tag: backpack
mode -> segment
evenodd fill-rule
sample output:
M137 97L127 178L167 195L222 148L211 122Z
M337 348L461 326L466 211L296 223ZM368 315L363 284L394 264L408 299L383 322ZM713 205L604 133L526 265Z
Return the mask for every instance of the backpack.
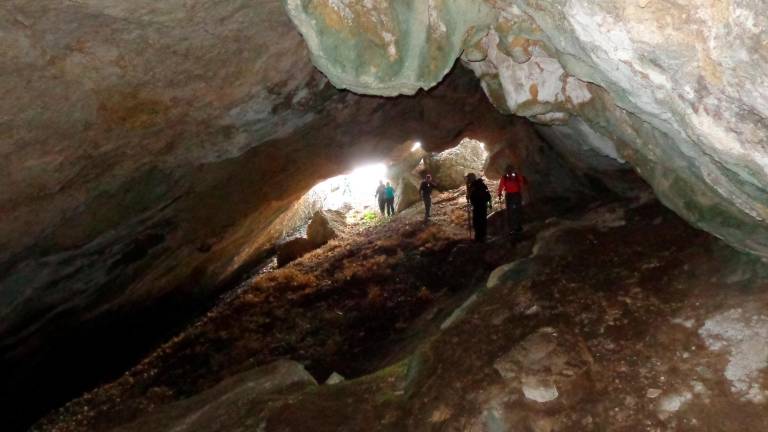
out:
M475 206L484 206L493 199L486 185L482 180L479 179L471 184L470 199L471 203Z
M482 197L484 202L491 202L492 200L492 196L489 191L486 185L484 183L483 185L483 195Z

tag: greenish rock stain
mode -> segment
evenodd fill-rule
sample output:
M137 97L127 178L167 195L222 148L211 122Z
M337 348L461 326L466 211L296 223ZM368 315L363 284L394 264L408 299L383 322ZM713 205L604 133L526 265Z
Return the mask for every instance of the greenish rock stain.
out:
M283 0L286 11L307 42L315 65L324 73L335 86L359 93L392 96L400 94L414 94L417 90L432 88L448 73L463 50L470 47L482 38L496 19L497 11L484 2L458 1L423 2L419 1L381 1L371 2L362 0L341 2L332 0Z

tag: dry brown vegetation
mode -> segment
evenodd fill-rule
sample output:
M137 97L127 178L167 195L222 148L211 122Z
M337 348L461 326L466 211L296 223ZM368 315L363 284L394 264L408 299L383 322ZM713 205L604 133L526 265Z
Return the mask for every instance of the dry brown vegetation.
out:
M452 255L458 245L466 243L465 220L454 209L462 203L460 191L436 201L433 222L425 224L420 221L420 208L400 215L386 223L369 227L335 240L285 267L258 277L238 292L231 293L202 319L162 347L117 381L98 389L70 404L47 421L59 420L68 427L60 430L102 430L124 423L161 405L196 394L239 372L282 358L290 358L301 362L321 381L334 370L348 377L367 373L402 334L428 307L455 292L469 288L493 267Z

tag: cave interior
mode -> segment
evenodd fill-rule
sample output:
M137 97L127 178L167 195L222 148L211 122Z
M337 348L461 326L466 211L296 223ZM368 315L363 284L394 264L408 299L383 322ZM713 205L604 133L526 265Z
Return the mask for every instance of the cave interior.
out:
M767 5L745 1L701 3L622 0L472 0L405 2L382 0L92 1L12 0L0 7L0 155L0 395L3 430L68 431L357 431L768 430L768 96ZM505 202L496 196L498 182L510 164L525 176L522 235L510 235ZM469 171L483 177L492 195L486 242L475 242L465 179ZM373 196L379 180L392 183L394 216L384 216ZM425 220L419 186L427 173L436 180L431 219Z

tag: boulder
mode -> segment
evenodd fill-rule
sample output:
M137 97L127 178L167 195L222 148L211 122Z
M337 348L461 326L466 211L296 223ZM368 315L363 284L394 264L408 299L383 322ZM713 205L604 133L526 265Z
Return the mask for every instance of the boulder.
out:
M458 146L442 152L434 156L424 159L427 171L431 174L439 186L441 190L446 190L459 188L465 184L465 175L471 172L479 174L483 172L487 154L484 144L476 140L468 139L464 139Z
M279 244L276 246L277 254L277 261L279 268L295 260L317 248L313 242L306 238L302 237L297 237Z
M334 385L345 381L345 377L336 372L333 372L327 379L325 382L326 385Z
M418 202L420 199L419 195L417 179L411 178L414 176L404 176L399 181L396 192L395 205L396 212L400 212L408 208Z
M321 210L317 210L314 214L307 228L307 237L314 247L319 247L325 244L332 239L336 238L338 235L331 223L327 214Z

